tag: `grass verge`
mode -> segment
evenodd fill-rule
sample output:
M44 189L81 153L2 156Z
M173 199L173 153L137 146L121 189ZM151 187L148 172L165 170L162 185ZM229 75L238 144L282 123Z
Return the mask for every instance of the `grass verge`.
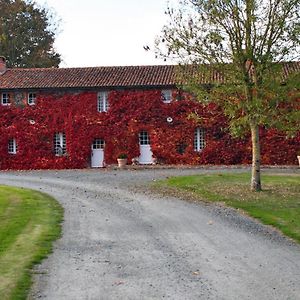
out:
M300 176L295 174L273 175L262 175L263 191L259 192L250 192L250 175L245 173L240 174L221 174L173 177L166 180L157 182L155 187L162 191L174 194L180 192L183 196L196 200L216 202L222 202L229 206L243 210L251 216L260 220L265 224L271 225L277 228L286 235L300 242Z
M63 210L56 200L45 194L31 190L4 186L0 186L0 299L4 300L9 299L26 299L31 283L32 268L50 253L52 249L52 242L58 238L61 234L61 224L63 217Z

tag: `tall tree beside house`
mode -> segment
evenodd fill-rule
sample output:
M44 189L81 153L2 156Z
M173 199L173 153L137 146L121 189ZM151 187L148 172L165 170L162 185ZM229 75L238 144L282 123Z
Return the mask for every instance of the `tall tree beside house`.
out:
M38 6L34 1L14 0L0 0L0 55L5 56L9 67L58 67L61 60L60 55L55 50L53 46L57 30L57 25L52 13L48 9Z
M252 169L251 190L261 191L259 126L272 126L287 130L291 134L299 129L299 109L300 65L299 61L300 51L300 0L181 0L176 7L169 7L166 12L169 22L163 29L156 42L156 52L161 56L177 60L185 71L180 74L189 74L187 78L180 78L187 83L187 88L196 94L200 101L213 101L219 104L229 118L231 132L238 136L250 130L252 141ZM209 85L199 85L199 75L202 82L209 82ZM190 71L186 72L187 66Z

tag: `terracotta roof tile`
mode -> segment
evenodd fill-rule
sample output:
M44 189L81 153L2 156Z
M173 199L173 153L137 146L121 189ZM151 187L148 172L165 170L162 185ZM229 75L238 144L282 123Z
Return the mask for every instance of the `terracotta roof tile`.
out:
M63 88L104 88L127 87L141 87L146 86L150 87L163 86L173 86L177 84L176 65L158 65L156 66L132 66L110 67L73 68L50 68L28 69L9 69L2 75L0 75L0 89L40 89ZM217 82L224 82L223 76L216 71L212 71L209 79L202 76L201 83ZM300 61L293 63L288 63L284 64L284 72L285 76L292 71L300 71Z
M78 88L107 87L124 87L128 86L132 87L145 86L160 86L175 85L175 66L167 65L160 66L136 66L114 67L71 68L47 68L33 69L8 69L0 78L0 89L31 88Z

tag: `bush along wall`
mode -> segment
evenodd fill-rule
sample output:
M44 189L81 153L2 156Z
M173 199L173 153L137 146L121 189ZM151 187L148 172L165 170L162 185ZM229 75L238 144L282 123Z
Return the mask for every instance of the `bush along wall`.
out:
M127 153L129 160L139 156L139 132L145 131L149 132L151 148L154 156L159 163L174 164L247 164L251 162L251 142L249 136L242 139L235 139L230 136L227 127L227 122L221 110L215 105L204 106L184 96L178 97L174 91L175 100L170 103L163 103L160 90L139 91L123 91L113 91L109 93L109 108L107 112L97 112L97 92L69 92L53 94L39 94L35 105L13 105L0 107L0 169L48 169L85 168L90 166L91 154L91 145L96 138L105 140L105 146L104 155L106 164L114 164L119 153ZM300 134L293 138L287 138L284 134L272 129L266 130L261 128L262 164L297 164L297 147L300 143ZM54 135L59 132L65 133L66 141L66 154L57 157L54 152ZM194 132L197 127L205 129L205 148L200 152L194 151ZM17 150L15 154L8 153L8 142L13 139L17 142Z

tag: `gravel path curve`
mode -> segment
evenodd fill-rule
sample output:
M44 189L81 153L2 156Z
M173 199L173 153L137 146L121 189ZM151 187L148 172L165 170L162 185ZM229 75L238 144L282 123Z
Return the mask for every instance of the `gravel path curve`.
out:
M55 244L54 253L36 268L35 282L30 298L37 299L105 299L236 299L300 299L300 247L270 228L263 226L247 217L238 214L234 210L213 205L197 204L183 201L173 197L164 197L138 191L132 187L172 175L192 174L208 172L221 172L221 170L187 169L152 170L74 170L54 171L0 172L0 184L6 184L32 188L45 192L55 197L65 208L65 220L63 226L63 237ZM231 172L244 172L238 169Z

